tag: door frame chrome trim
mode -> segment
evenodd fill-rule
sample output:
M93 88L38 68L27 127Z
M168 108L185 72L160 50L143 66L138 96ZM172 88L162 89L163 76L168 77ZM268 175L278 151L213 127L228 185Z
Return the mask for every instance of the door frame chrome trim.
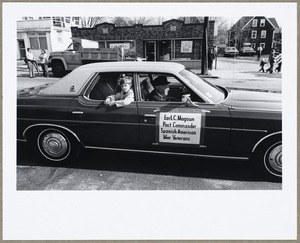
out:
M265 133L269 131L265 130L261 130L255 129L249 129L237 128L233 128L230 130L234 131L238 131L251 132L261 132Z
M107 150L122 151L132 152L147 153L159 154L170 155L189 156L201 157L206 158L213 158L224 159L243 160L249 160L249 157L242 157L226 156L212 155L194 154L187 153L169 152L161 151L145 150L127 149L118 148L104 147L85 146L83 146L87 149Z

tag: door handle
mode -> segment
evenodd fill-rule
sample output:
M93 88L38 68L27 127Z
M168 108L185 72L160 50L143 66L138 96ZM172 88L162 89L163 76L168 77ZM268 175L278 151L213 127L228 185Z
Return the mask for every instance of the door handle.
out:
M154 114L144 114L144 117L152 118L156 118L156 115Z
M85 114L81 111L74 111L73 110L72 115L82 115Z

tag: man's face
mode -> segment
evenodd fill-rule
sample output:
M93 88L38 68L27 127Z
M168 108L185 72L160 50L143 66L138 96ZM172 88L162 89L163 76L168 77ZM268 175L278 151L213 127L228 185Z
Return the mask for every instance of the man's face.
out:
M166 85L165 88L164 92L165 96L167 96L170 89L168 85Z

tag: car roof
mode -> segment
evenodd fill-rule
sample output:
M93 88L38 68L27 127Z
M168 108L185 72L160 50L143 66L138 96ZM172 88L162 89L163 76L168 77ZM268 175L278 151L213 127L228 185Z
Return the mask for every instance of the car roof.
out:
M184 65L178 63L170 62L149 62L126 61L122 62L113 62L95 63L83 65L75 69L70 73L64 77L59 80L51 86L41 91L39 95L77 95L85 84L94 73L101 72L153 72L162 73L166 72L175 74L185 69Z

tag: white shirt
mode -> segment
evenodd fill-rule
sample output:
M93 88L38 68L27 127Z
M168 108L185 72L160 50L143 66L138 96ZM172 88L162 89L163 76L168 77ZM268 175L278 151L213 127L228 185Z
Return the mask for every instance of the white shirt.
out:
M34 60L34 57L32 53L31 52L27 52L26 54L26 58L29 60Z

